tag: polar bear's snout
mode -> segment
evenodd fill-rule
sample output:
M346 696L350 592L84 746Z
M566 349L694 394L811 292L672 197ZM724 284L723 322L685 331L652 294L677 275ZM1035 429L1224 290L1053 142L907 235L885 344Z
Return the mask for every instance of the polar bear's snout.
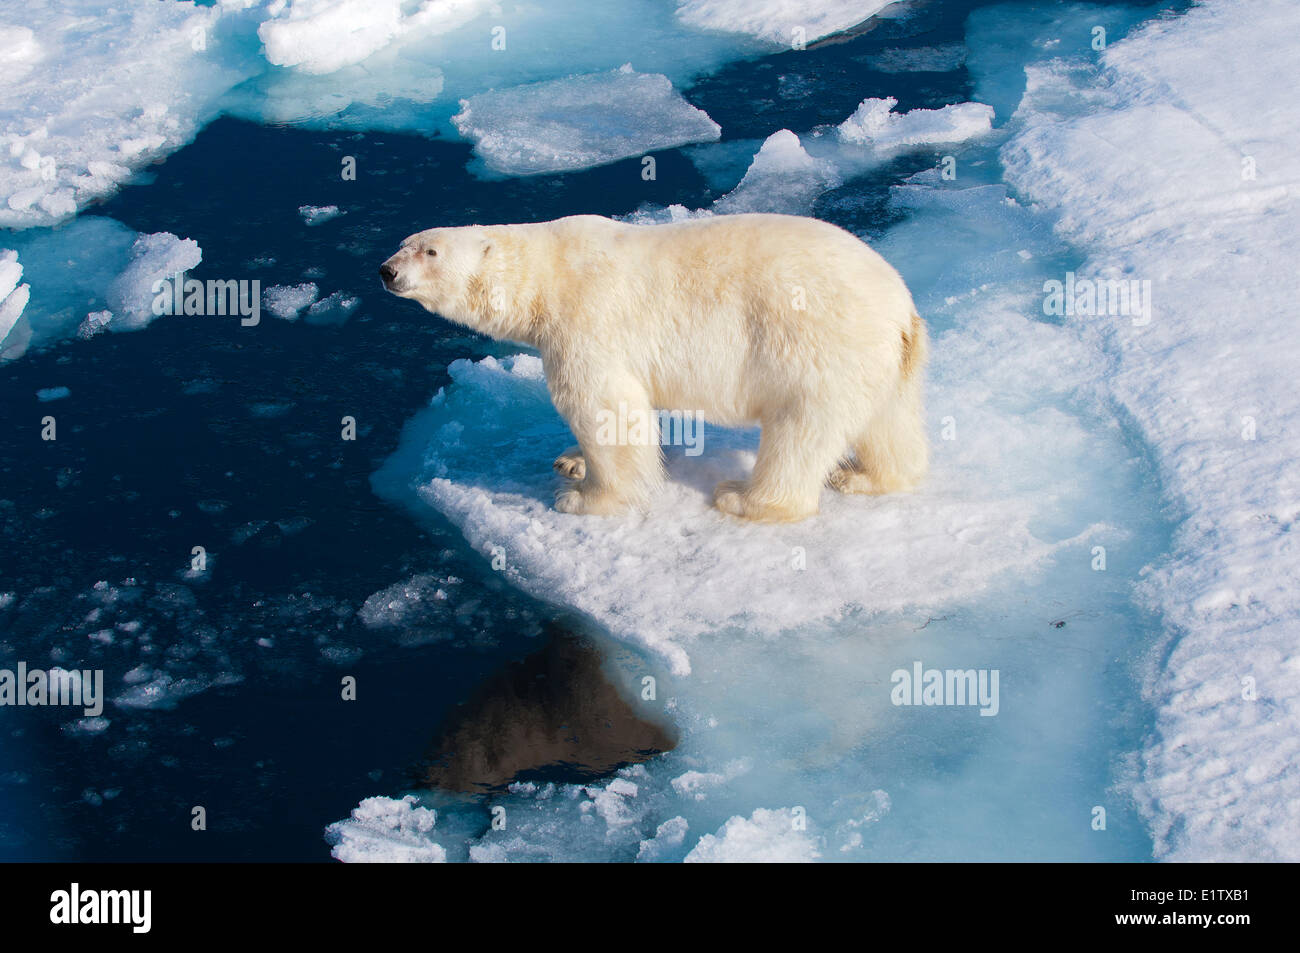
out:
M403 286L401 279L401 251L382 263L379 269L381 280L386 290L395 293L401 293Z

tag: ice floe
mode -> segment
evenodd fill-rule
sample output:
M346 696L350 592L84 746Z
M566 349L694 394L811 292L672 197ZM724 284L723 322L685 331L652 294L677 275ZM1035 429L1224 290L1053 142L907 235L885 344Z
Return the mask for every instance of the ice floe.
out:
M475 150L491 170L505 174L522 175L580 169L685 144L717 140L722 130L703 112L682 99L666 76L638 73L627 65L615 71L566 78L482 93L461 102L461 110L452 120L460 133L475 143Z

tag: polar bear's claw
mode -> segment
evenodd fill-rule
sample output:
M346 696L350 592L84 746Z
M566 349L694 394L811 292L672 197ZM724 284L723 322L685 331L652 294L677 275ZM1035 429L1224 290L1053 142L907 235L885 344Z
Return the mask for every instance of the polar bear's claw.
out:
M586 477L586 464L580 448L576 446L565 451L554 461L553 467L563 478L580 481Z
M839 492L849 494L878 494L882 492L873 478L864 472L847 467L841 467L831 473L827 480L828 485Z
M560 512L577 515L599 515L604 516L617 515L626 511L629 507L629 502L607 492L594 491L590 489L584 491L580 486L575 485L558 491L556 495L555 509Z

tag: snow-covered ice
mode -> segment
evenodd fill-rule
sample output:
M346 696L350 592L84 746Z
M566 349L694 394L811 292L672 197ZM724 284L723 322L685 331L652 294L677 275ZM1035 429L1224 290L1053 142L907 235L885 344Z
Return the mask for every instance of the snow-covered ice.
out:
M109 195L146 163L187 143L202 124L216 115L218 98L253 71L217 27L223 11L186 2L122 4L110 9L93 0L34 0L6 13L0 25L0 56L6 80L0 90L0 226L16 228L50 224L69 218L91 201Z
M1151 280L1154 306L1150 322L1080 316L1069 320L1112 363L1107 383L1156 456L1166 491L1181 520L1170 554L1152 565L1140 591L1151 608L1161 613L1168 636L1167 656L1153 658L1148 696L1158 707L1156 731L1143 753L1142 791L1151 812L1158 858L1182 860L1300 860L1300 651L1300 549L1292 539L1300 490L1294 462L1300 412L1296 386L1294 249L1300 244L1300 131L1293 102L1278 81L1300 70L1300 53L1291 38L1300 24L1300 9L1287 0L1223 1L1195 7L1178 19L1156 21L1106 50L1097 71L1053 63L1031 69L1017 119L1025 128L1003 151L1009 179L1022 194L1058 215L1060 233L1086 251L1089 274Z

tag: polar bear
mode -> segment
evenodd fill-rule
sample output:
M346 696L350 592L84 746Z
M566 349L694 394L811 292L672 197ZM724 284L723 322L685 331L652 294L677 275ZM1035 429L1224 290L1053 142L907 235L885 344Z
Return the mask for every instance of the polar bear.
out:
M610 514L645 505L664 477L658 434L647 440L611 440L603 423L613 411L654 421L663 410L699 413L714 425L762 427L751 479L718 484L713 503L726 514L750 520L797 521L817 513L824 484L844 492L878 494L913 489L926 472L928 451L922 416L922 370L927 356L927 332L902 278L883 258L851 233L817 219L773 214L743 214L641 226L583 214L543 223L434 228L414 234L379 269L386 289L452 321L495 338L523 343L539 350L551 398L579 443L554 462L566 483L556 496L556 509L572 514Z

